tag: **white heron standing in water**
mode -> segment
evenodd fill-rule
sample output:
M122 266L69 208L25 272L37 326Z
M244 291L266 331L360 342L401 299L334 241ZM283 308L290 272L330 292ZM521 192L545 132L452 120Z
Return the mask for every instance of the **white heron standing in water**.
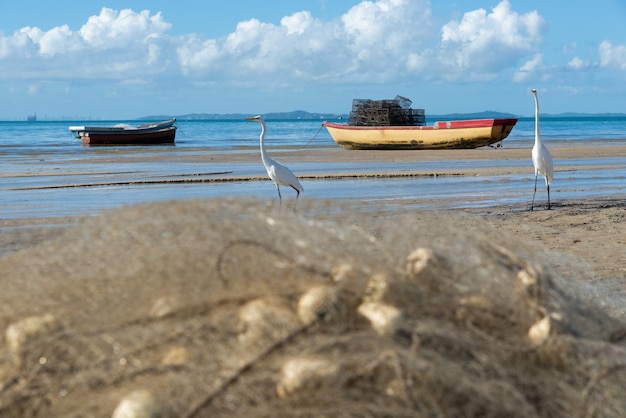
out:
M260 148L262 161L269 177L274 183L277 189L280 201L282 202L282 198L280 190L280 185L292 187L297 193L296 200L303 189L303 188L298 179L290 169L269 157L265 147L264 140L266 129L266 125L264 119L260 116L255 116L244 119L251 121L256 121L260 123L262 128L260 136Z
M531 89L531 93L533 94L535 101L535 142L532 151L532 160L535 170L535 182L533 198L531 206L532 211L534 208L534 202L537 189L537 177L540 172L544 177L546 185L548 198L548 204L547 209L551 209L550 198L550 185L552 184L553 176L553 164L552 157L548 149L542 144L540 136L539 119L539 107L537 93L536 89Z

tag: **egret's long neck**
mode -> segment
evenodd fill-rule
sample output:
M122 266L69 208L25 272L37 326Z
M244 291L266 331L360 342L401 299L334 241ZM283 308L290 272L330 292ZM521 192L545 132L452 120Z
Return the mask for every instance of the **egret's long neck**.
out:
M266 162L268 158L267 152L265 148L264 139L266 131L266 125L264 121L260 119L259 123L260 122L262 129L260 137L260 145L261 155L263 163L267 163Z
M535 143L537 146L541 143L540 137L539 116L539 108L538 99L536 95L537 94L534 94L535 104Z

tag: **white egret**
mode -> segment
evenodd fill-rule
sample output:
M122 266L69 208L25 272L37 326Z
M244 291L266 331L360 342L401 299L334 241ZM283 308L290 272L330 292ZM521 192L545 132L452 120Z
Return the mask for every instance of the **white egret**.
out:
M531 210L534 210L534 203L537 186L537 177L540 172L544 177L546 185L548 198L548 205L547 209L551 209L550 198L550 185L552 184L553 176L553 164L552 157L549 151L541 142L539 124L539 107L537 93L536 89L531 89L531 93L533 94L535 101L535 142L532 151L532 160L535 170L535 184Z
M264 139L266 131L266 125L264 119L260 116L255 116L244 119L251 121L256 121L260 123L262 128L260 136L260 146L262 161L270 178L274 183L276 185L280 201L282 202L282 198L280 190L280 185L292 187L297 193L296 200L303 189L303 188L298 179L290 169L274 160L269 157L265 148Z

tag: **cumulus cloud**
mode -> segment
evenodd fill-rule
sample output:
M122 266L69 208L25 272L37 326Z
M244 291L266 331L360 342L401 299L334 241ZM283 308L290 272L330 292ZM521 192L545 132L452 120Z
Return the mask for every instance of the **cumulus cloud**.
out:
M40 28L25 27L15 32L12 36L0 38L0 60L11 60L12 64L11 74L16 77L37 77L54 78L97 77L116 78L129 76L128 70L138 73L162 68L169 58L160 56L163 46L169 42L166 33L172 26L164 21L160 13L152 15L146 10L138 13L128 9L120 11L103 8L99 15L89 17L86 23L77 31L72 31L68 25L62 25L43 32ZM0 70L0 76L9 76Z
M428 37L431 30L431 11L424 3L415 1L389 0L390 1L363 2L349 10L342 18L338 33L346 35L344 41L352 56L352 60L375 66L378 70L394 65L390 62L380 61L391 58L396 62L403 62L407 59L408 53L423 45L421 40Z
M535 11L520 15L514 11L508 0L502 0L489 14L484 8L466 12L460 21L451 21L441 28L441 43L438 49L413 56L412 62L416 70L424 71L424 61L433 62L439 67L439 72L449 79L487 79L492 78L505 69L516 67L520 61L534 52L541 41L545 23L542 17Z
M284 17L276 24L253 19L240 22L231 33L215 39L205 39L198 35L168 36L171 26L161 14L144 11L102 9L98 15L91 16L78 31L64 25L46 31L30 27L24 28L7 37L0 36L0 60L12 60L12 73L0 65L0 77L92 78L127 79L136 80L165 73L171 76L185 77L198 83L222 82L243 83L252 80L283 86L303 81L317 82L323 80L335 83L381 83L400 80L419 81L426 79L458 80L489 79L509 70L509 74L526 62L518 72L518 79L528 72L546 24L537 11L519 15L507 0L503 0L490 11L479 9L465 13L460 20L449 22L440 29L434 27L430 2L423 0L378 0L360 2L338 18L330 21L320 20L307 11L300 11ZM617 49L607 47L607 62L616 60L608 55L620 55Z
M43 33L36 43L39 45L39 53L43 56L51 57L52 56L71 53L84 48L82 41L77 33L73 33L67 25L62 25L64 26L57 27L47 32Z
M397 74L409 57L408 53L423 44L431 32L430 10L424 2L409 0L381 0L374 2L365 1L353 7L337 20L328 22L316 19L306 10L285 17L276 25L253 19L239 23L234 31L223 38L207 41L191 36L178 48L178 54L183 70L186 74L209 77L225 73L251 76L278 75L281 81L291 78L315 80L334 78L338 81L349 78L354 81L373 78L384 79Z
M586 68L590 66L589 62L583 60L579 57L574 57L574 58L570 60L567 64L567 68L574 70L581 70Z
M139 44L144 44L163 37L166 32L171 28L171 24L164 21L160 12L153 15L147 10L137 13L129 9L126 9L119 12L108 8L103 8L98 16L91 16L83 27L79 31L81 38L92 47L107 49L113 48L128 47L128 41L134 45Z
M15 32L12 36L0 38L0 59L8 59L20 56L25 57L30 57L37 54L37 49L36 45L45 33L38 28L26 27L20 30Z
M523 82L529 79L536 74L536 73L542 66L543 56L540 54L536 54L532 59L526 62L521 66L519 70L515 72L513 79L516 82Z
M611 42L607 41L603 41L599 47L599 66L606 68L612 68L622 70L626 70L626 45L620 45L614 46Z

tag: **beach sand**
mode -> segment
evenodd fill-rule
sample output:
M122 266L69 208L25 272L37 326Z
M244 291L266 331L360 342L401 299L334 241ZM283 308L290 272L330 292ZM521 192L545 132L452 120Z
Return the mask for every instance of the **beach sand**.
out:
M488 208L456 209L448 212L482 218L496 227L517 234L552 250L572 253L586 260L593 266L594 276L597 280L623 278L626 274L626 237L624 219L626 215L626 195L564 201L552 196L553 210L545 211L545 192L542 178L540 178L535 211L529 211L530 204L514 206L496 206ZM468 177L533 172L528 149L511 148L468 150L446 150L409 152L403 151L349 151L339 148L296 150L282 150L279 155L282 162L309 162L362 164L414 162L418 157L420 162L493 160L506 161L528 161L528 167L515 165L484 168L467 167L453 172L422 170L381 172L373 170L348 172L298 173L303 178L386 177L420 175L459 175ZM60 234L64 226L77 224L82 218L46 216L44 212L41 216L22 218L0 218L0 254L26 248L41 240ZM626 146L619 143L597 146L587 146L583 143L562 144L551 148L552 157L559 163L555 166L556 180L553 190L558 190L558 175L559 171L604 169L611 170L613 157L626 155ZM208 153L177 154L173 156L167 153L123 159L127 165L144 162L207 164L207 160L213 163L260 163L256 152ZM372 217L393 216L403 213L402 203L413 203L420 197L407 197L392 208L380 210L373 204L356 200L350 206L370 213ZM189 182L244 180L266 180L265 176L239 176L234 172L184 179ZM591 164L579 167L576 160L597 160L597 165ZM159 179L163 182L180 180L178 175ZM130 170L125 181L129 183L137 180ZM72 174L88 178L91 172ZM77 159L74 163L83 166L87 161ZM105 164L111 161L100 159L98 163ZM471 229L472 222L468 221L467 228Z
M73 415L111 416L114 410L134 407L163 416L327 416L450 415L479 416L622 416L626 411L622 388L626 385L626 203L623 197L554 202L553 210L546 210L541 201L533 212L525 205L439 211L380 209L375 206L302 199L294 212L290 198L282 203L243 199L201 199L131 206L84 218L56 217L5 219L0 224L0 269L3 273L3 291L0 297L0 325L13 331L0 338L0 416ZM417 155L397 152L374 153L323 149L306 153L312 161L402 161ZM419 152L423 160L489 158L528 159L528 150ZM577 158L610 158L626 148L554 148L554 157L574 165ZM281 154L282 162L302 155L295 151ZM255 160L257 156L243 153L227 157Z

